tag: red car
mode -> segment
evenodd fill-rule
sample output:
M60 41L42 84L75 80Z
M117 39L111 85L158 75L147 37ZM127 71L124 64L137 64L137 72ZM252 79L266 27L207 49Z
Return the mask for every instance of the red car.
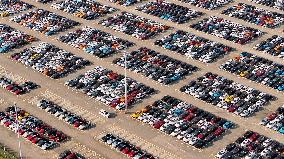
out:
M198 134L197 137L200 139L204 139L205 138L204 134L200 133L202 134Z
M138 153L138 149L137 148L133 148L128 154L129 157L133 157Z
M187 112L192 113L196 112L197 110L197 108L195 107L191 107L191 108L187 110Z
M115 79L119 76L117 75L119 74L112 72L107 75L110 79Z
M191 113L183 119L186 121L191 121L195 116L195 114Z
M20 135L23 135L26 131L22 129L19 129L18 132Z
M250 144L250 145L247 146L248 150L250 151L254 151L255 149L255 147L254 146Z
M255 133L254 134L250 136L249 140L251 141L255 141L259 136L259 134Z
M130 93L130 96L135 97L139 92L138 91L134 91Z
M237 108L237 106L233 105L227 110L230 112L235 112Z
M271 114L266 118L271 121L272 120L273 120L278 116L277 113L273 113Z
M35 137L30 141L35 144L38 143L39 139L36 137Z
M127 154L130 152L130 149L127 147L123 149L122 152L122 153Z
M163 124L164 126L165 122L166 121L161 120L157 121L156 124L155 122L153 126L155 127L153 128L159 129Z
M111 102L111 107L115 108L120 102L120 100L118 99L116 99Z
M14 92L15 95L19 95L23 93L23 91L18 89L15 91Z
M4 124L4 126L9 127L12 123L10 121L6 121Z
M31 141L35 138L35 135L32 134L28 136L27 135L27 139Z
M13 89L15 87L11 84L7 86L6 89L6 90L10 90L9 91Z
M73 124L75 128L78 128L82 123L83 122L77 121L76 120L74 124Z
M214 135L217 136L221 135L224 131L225 130L221 127L219 127L215 130Z
M65 159L77 159L77 155L74 153L69 154L66 158L65 156Z
M222 119L219 117L215 117L217 118L212 118L210 122L213 124L215 124Z
M45 132L45 130L44 129L40 129L39 132L39 133L44 134Z

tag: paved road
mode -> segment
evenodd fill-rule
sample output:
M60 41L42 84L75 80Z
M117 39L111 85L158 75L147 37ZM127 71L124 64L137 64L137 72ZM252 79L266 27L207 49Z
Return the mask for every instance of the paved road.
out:
M206 13L202 18L214 14L227 19L239 22L244 25L257 28L268 33L244 47L240 45L209 35L191 29L189 25L199 20L195 20L182 25L178 25L134 10L134 7L124 7L101 0L97 0L104 4L108 4L121 10L103 18L111 16L122 11L126 11L146 17L173 27L173 29L157 36L153 39L146 41L141 41L128 35L108 29L102 26L97 24L100 19L92 21L84 20L63 12L55 10L46 5L31 1L23 0L36 6L56 13L68 18L72 18L82 24L74 29L87 25L102 30L124 39L129 39L137 45L126 51L132 51L140 47L144 46L169 56L194 65L202 69L171 87L163 86L150 79L145 78L144 76L127 71L128 76L154 88L160 92L136 106L129 111L133 112L154 101L166 95L170 95L181 99L198 107L235 122L238 126L220 140L214 143L214 146L205 149L201 152L178 141L171 137L163 134L149 127L131 119L129 116L122 113L117 113L116 119L105 120L100 118L97 114L99 109L103 108L113 112L115 110L107 108L102 104L94 100L90 99L83 94L69 89L62 84L66 81L98 65L111 69L117 72L123 72L123 68L111 64L113 59L122 55L120 54L102 60L71 47L56 40L57 37L73 30L71 29L63 33L49 37L43 35L12 22L6 18L0 19L0 23L4 23L27 33L35 36L41 41L48 42L93 62L93 65L79 71L59 80L53 80L45 76L9 59L10 54L12 53L1 55L1 65L9 71L40 84L42 88L31 92L16 99L15 97L0 88L1 96L11 103L16 100L19 106L27 110L52 126L60 130L69 135L72 139L59 147L48 153L55 156L64 150L69 148L73 148L78 151L87 149L89 153L90 158L125 158L124 156L98 141L98 136L108 132L113 132L126 137L131 141L135 143L140 144L150 152L164 158L206 158L210 157L226 145L234 140L247 129L250 129L263 134L284 143L283 136L273 131L264 128L258 125L258 122L265 116L273 111L283 103L283 94L271 89L252 82L246 79L240 79L233 75L218 69L221 64L238 53L244 51L250 52L258 55L278 62L283 64L283 60L270 55L261 53L251 49L254 45L267 38L275 34L274 30L260 27L224 15L220 15L221 9L214 11L209 11L176 1L168 0L174 3L181 4ZM189 81L204 74L204 72L210 71L271 94L277 97L277 101L273 102L262 111L257 113L254 117L244 119L217 108L178 91L178 89ZM202 37L228 45L238 50L212 64L205 64L192 59L188 59L183 56L156 46L152 45L155 40L178 29L188 31ZM90 130L83 132L74 129L50 115L34 106L29 102L34 100L36 96L48 96L60 103L73 103L67 108L78 113L83 112L83 115L89 114L87 118L90 117L95 121L96 127ZM3 138L5 145L7 141L16 151L17 149L16 139L11 137ZM36 150L33 145L27 143L24 150L27 154L34 153ZM8 136L14 134L7 130ZM38 156L44 153L39 150ZM18 49L11 52L17 52L22 49ZM98 155L91 157L93 153ZM24 48L31 46L30 44ZM2 104L0 108L4 108Z

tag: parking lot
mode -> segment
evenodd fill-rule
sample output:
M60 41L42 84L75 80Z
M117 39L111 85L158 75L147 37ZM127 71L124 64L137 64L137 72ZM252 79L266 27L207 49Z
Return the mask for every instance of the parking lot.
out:
M260 23L244 20L240 18L223 14L222 11L240 3L254 6L265 10L268 15L272 12L283 14L283 10L255 3L248 0L237 0L233 2L225 0L220 4L200 3L196 1L191 4L183 0L165 0L172 5L166 6L160 2L147 3L151 0L142 1L132 4L127 1L120 0L121 5L116 1L97 0L95 6L89 6L89 0L79 5L85 6L86 10L81 10L77 8L70 10L70 6L63 4L61 9L55 5L51 6L54 2L60 4L60 0L44 3L34 1L20 0L33 6L32 10L24 8L11 11L0 19L0 23L11 27L17 30L8 34L2 31L0 62L0 76L4 76L19 84L28 81L36 83L39 87L18 95L10 91L6 87L0 88L0 111L4 111L16 101L18 107L30 113L57 130L62 132L68 136L68 140L61 143L58 147L45 151L23 137L17 139L16 133L0 125L0 133L4 132L0 141L18 153L18 141L22 142L22 154L28 158L58 158L59 154L67 150L80 154L86 158L113 158L117 159L128 158L127 150L121 152L102 142L101 137L110 133L126 140L158 158L170 158L174 159L193 158L207 159L212 158L229 144L234 142L248 130L261 134L283 144L283 110L278 108L284 104L283 91L284 87L282 79L283 60L282 53L283 33L284 27L281 22L262 27ZM150 116L146 123L131 119L132 114L161 99L168 95L199 108L197 112L181 107L185 111L189 112L186 119L191 120L191 115L196 114L196 123L189 123L189 127L194 129L195 139L188 137L190 141L182 141L178 138L188 138L177 129L176 134L167 126L169 133L156 130L155 126L163 125L159 111L175 114L182 114L181 110L165 111L163 107L148 114L156 118ZM210 133L199 130L209 126L213 115L234 123L235 127L227 131L222 129L227 127L224 122L219 123L218 131L212 127L216 136L221 135L207 146L200 149L196 141L204 140L207 144ZM37 106L42 98L58 105L57 111L65 110L77 120L64 120L52 110ZM129 90L127 102L129 106L125 114L124 83L124 53L128 54L127 73ZM235 32L220 34L211 30L229 28L237 24L246 27ZM79 130L80 122L79 117L91 123L89 129ZM106 119L98 113L102 108L115 116ZM159 5L162 13L166 13L171 7L175 8L170 14L162 16L156 13ZM224 82L226 87L232 86L224 91L215 84ZM213 28L207 28L205 18L213 18L211 22ZM198 23L202 24L203 30L196 29L191 26ZM175 19L177 15L188 12L188 16L179 19ZM238 60L238 66L227 63L231 59ZM206 80L199 78L212 71L213 76L206 76ZM199 79L198 88L189 83ZM221 101L217 100L216 107L213 102L218 97ZM239 104L243 100L251 104ZM266 151L257 155L263 155L270 153ZM231 82L219 81L224 78ZM7 45L8 41L13 41L12 45ZM181 90L184 86L188 86L186 90ZM177 13L181 7L183 12ZM275 97L272 101L268 96ZM208 121L199 119L205 117ZM173 121L170 116L168 122ZM254 16L262 18L259 14ZM219 24L220 19L225 19ZM220 18L215 20L213 16ZM227 67L221 67L226 63ZM273 36L277 33L279 37ZM276 64L270 66L271 62ZM235 67L240 69L234 71Z

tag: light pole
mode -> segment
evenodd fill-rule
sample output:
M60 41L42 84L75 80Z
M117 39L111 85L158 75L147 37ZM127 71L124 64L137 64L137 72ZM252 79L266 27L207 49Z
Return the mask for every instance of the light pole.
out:
M20 138L19 129L18 116L16 103L14 101L14 107L16 115L16 122L17 130L18 144L19 151L20 159L22 159L21 143Z
M127 96L127 71L126 73L127 65L127 56L126 58L127 53L128 52L124 51L124 72L125 80L124 78L125 85L124 83L125 87L125 91L124 89L125 93L125 115L127 112L128 107Z

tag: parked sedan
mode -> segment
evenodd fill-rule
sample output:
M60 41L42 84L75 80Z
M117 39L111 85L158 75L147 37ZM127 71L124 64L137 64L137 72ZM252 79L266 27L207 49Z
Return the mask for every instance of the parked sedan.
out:
M244 26L238 23L233 22L225 19L214 16L210 16L209 18L206 18L202 20L195 24L192 24L191 27L199 31L201 31L215 36L221 38L243 45L251 41L252 40L257 38L264 34L263 33L263 32L257 29L256 29L249 27Z
M219 67L222 69L248 79L275 89L279 91L284 91L284 66L281 64L279 64L265 58L254 55L250 53L244 52L241 53L241 54L232 59L231 59Z
M91 64L91 62L80 57L76 56L73 54L48 43L43 42L36 46L32 46L31 48L22 50L21 52L12 54L11 59L22 63L25 65L30 67L45 75L50 77L56 79L64 77L69 74L74 72L79 69L81 69Z
M110 7L106 5L103 5L98 2L97 2L94 0L86 0L82 1L72 0L63 0L65 1L56 2L51 5L52 8L60 10L73 14L74 16L82 18L88 20L93 20L108 14L115 12L117 9Z
M151 38L155 36L160 33L164 32L170 28L170 27L154 21L145 18L131 13L126 12L122 12L122 13L116 15L100 21L99 24L112 29L116 31L122 32L129 35L142 40L146 40Z
M105 143L111 147L119 152L124 154L128 157L135 159L158 159L160 158L156 157L144 150L143 150L135 145L131 143L125 139L122 138L113 134L105 134L101 139L101 141Z
M184 23L192 19L195 19L203 15L203 13L195 10L172 3L164 1L159 1L154 2L149 2L142 5L136 8L136 9L145 13L159 17L162 19L168 20L179 24Z
M93 69L88 71L84 74L77 77L66 82L65 85L81 91L91 97L103 103L108 106L110 106L118 110L125 110L126 106L130 106L156 92L156 90L145 85L130 78L126 77L127 83L127 99L125 99L125 84L124 80L125 80L124 76L107 69L100 66L98 66Z
M0 24L0 53L5 53L9 51L18 47L26 45L36 40L35 37L31 36L27 34L17 30L5 24Z
M234 128L235 124L196 107L192 105L170 96L165 96L160 100L156 101L151 105L149 105L144 108L136 113L132 114L132 118L149 125L165 133L178 138L188 144L200 149L209 146L214 140L216 138L223 135L228 131L233 128Z
M29 9L33 8L33 5L31 5L27 3L23 2L19 0L2 0L0 3L1 4L0 7L0 17L6 17L11 15L21 13L19 12L25 11Z
M267 10L262 9L252 5L250 5L243 3L237 3L239 4L230 7L222 12L222 14L225 14L231 17L235 17L254 24L265 27L269 28L273 28L280 27L283 23L284 19L284 15L276 12L271 12Z
M135 72L136 73L142 73L143 75L155 80L161 83L166 84L170 84L180 80L186 76L198 70L198 68L189 64L183 62L172 58L154 51L147 48L146 48L141 47L138 51L134 51L126 55L126 67L131 70ZM125 67L125 62L124 64L125 57L124 56L120 57L122 58L116 59L112 62L122 67Z
M88 121L80 116L76 115L76 114L71 112L49 100L43 99L37 103L37 105L38 107L44 110L53 115L59 119L60 119L71 125L76 128L80 130L84 130L88 129L92 126L91 122Z
M270 101L274 100L275 98L267 93L261 92L252 88L233 81L226 78L222 76L208 72L203 76L199 77L196 81L192 81L187 85L183 86L180 90L185 93L195 97L212 104L220 108L227 110L232 113L236 114L242 117L247 117L252 115L258 111Z
M121 50L126 49L134 45L134 43L122 39L97 29L88 27L84 27L81 29L77 29L76 31L67 33L66 35L62 36L59 37L58 40L67 44L73 47L80 49L89 54L91 54L101 58L104 58L114 54Z
M37 31L44 34L44 35L48 36L64 31L73 27L79 25L79 23L70 19L61 16L43 9L36 9L25 14L19 15L12 18L10 20L24 26L29 28L35 31Z
M283 155L284 149L284 145L263 135L260 135L259 133L248 130L243 135L243 136L238 138L234 143L228 145L223 149L218 152L215 156L220 159L231 158L243 158L247 159L254 158L268 158L279 159L284 158L284 153Z

